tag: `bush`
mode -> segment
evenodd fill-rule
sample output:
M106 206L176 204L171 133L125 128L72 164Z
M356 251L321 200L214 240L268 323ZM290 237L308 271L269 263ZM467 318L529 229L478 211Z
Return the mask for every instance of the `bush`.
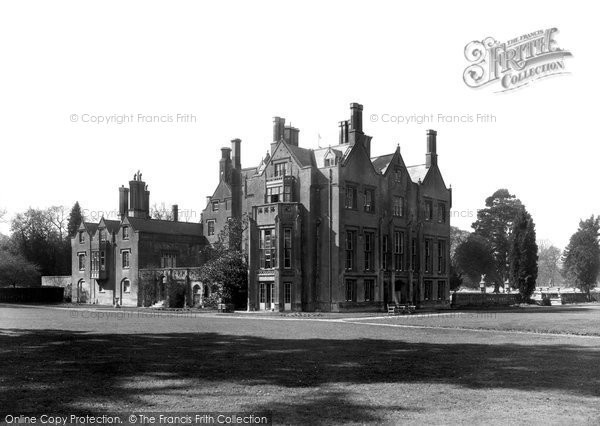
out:
M551 302L550 298L546 296L545 298L544 296L541 302L541 306L551 306Z

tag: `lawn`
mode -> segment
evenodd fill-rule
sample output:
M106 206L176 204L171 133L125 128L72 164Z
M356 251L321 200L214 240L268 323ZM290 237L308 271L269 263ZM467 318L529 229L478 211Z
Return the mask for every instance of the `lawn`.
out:
M582 304L580 305L567 305L547 307L531 306L533 307L480 311L459 311L424 314L391 316L383 316L379 319L357 319L360 321L387 324L399 324L417 326L426 326L452 328L468 328L492 330L581 335L600 336L600 304Z
M600 338L499 332L495 333L444 328L408 328L323 318L243 317L204 315L197 316L120 314L34 307L6 307L0 305L0 411L13 413L34 412L101 413L119 411L272 411L275 424L401 423L426 424L472 423L476 424L535 423L597 424L600 417ZM561 324L562 314L575 315L566 311L542 312ZM598 310L581 311L584 318L597 316Z

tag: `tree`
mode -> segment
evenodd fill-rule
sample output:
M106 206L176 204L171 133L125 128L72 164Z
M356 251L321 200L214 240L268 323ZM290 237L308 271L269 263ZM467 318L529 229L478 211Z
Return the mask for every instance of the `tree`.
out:
M456 248L455 258L457 273L464 275L468 278L470 287L477 287L482 275L492 276L495 263L492 253L492 247L486 239L476 234L471 234L467 239Z
M493 277L489 277L493 280L495 287L495 291L498 292L499 287L503 286L509 274L509 260L510 236L516 216L524 207L520 200L513 195L506 189L499 189L492 196L488 197L485 201L486 208L478 211L477 219L472 225L474 232L487 240L491 246L495 265Z
M450 286L450 290L457 290L462 285L463 281L462 273L459 272L456 261L456 248L461 244L466 241L471 234L470 232L461 229L453 226L451 226L450 231L450 276L449 280Z
M18 287L31 287L40 286L40 275L36 265L28 261L21 255L12 253L6 250L0 249L0 287Z
M84 216L83 215L78 201L76 201L71 210L68 221L67 229L69 238L73 238L76 234L79 227L84 220Z
M536 241L535 225L531 216L525 209L521 209L517 215L513 226L509 256L510 263L509 270L510 281L513 288L517 288L521 296L522 300L528 300L535 289L535 286L538 273L538 247Z
M160 204L160 206L155 203L150 209L150 214L151 218L160 220L164 220L173 221L174 219L172 210L167 208L164 202Z
M13 253L20 254L28 261L38 266L42 275L65 275L70 273L71 267L71 257L70 242L66 237L65 219L59 207L52 207L44 210L30 208L26 212L15 215L11 223L11 244Z
M563 274L568 281L587 294L589 299L590 290L596 283L600 269L600 248L598 240L600 225L600 216L596 217L592 216L588 219L580 221L579 228L571 237L568 245L565 249L562 257L563 263Z
M561 286L562 280L560 272L561 256L562 254L560 249L547 241L540 241L538 244L538 280L537 278L538 285L545 286Z
M204 252L205 261L200 271L200 279L211 286L211 292L217 299L221 299L223 303L234 303L239 306L246 301L241 300L247 291L247 272L248 268L246 254L242 249L242 235L247 225L245 220L235 219L230 219L218 236L217 242L213 246L209 246Z

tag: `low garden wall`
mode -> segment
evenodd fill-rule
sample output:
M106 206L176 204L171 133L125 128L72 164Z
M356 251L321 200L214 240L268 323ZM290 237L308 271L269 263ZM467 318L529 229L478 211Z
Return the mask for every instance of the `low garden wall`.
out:
M63 302L64 290L62 287L56 287L47 286L43 287L34 287L28 288L24 287L10 288L0 288L0 303L59 303Z
M513 305L518 303L518 293L454 293L452 295L452 307L469 306L506 306Z

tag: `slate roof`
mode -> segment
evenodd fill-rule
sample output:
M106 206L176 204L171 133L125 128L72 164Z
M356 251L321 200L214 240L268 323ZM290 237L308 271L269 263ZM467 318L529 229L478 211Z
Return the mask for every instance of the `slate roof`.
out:
M394 156L394 153L390 154L371 158L371 161L375 169L382 174L386 172L387 168L389 165Z
M94 234L96 231L98 227L98 224L96 223L88 222L84 222L84 225L88 232L92 234Z
M112 233L116 233L120 229L121 223L120 221L116 220L110 220L104 219L104 223L105 223L107 229Z
M408 166L407 169L412 181L416 184L419 180L424 181L426 174L427 176L428 169L427 169L425 164L420 164L422 165Z
M293 145L285 143L287 147L292 154L297 160L300 164L301 167L309 166L312 165L312 149L303 148Z
M183 235L202 236L202 225L198 223L180 222L152 219L147 219L132 217L128 217L127 219L134 230L144 232L160 234Z

